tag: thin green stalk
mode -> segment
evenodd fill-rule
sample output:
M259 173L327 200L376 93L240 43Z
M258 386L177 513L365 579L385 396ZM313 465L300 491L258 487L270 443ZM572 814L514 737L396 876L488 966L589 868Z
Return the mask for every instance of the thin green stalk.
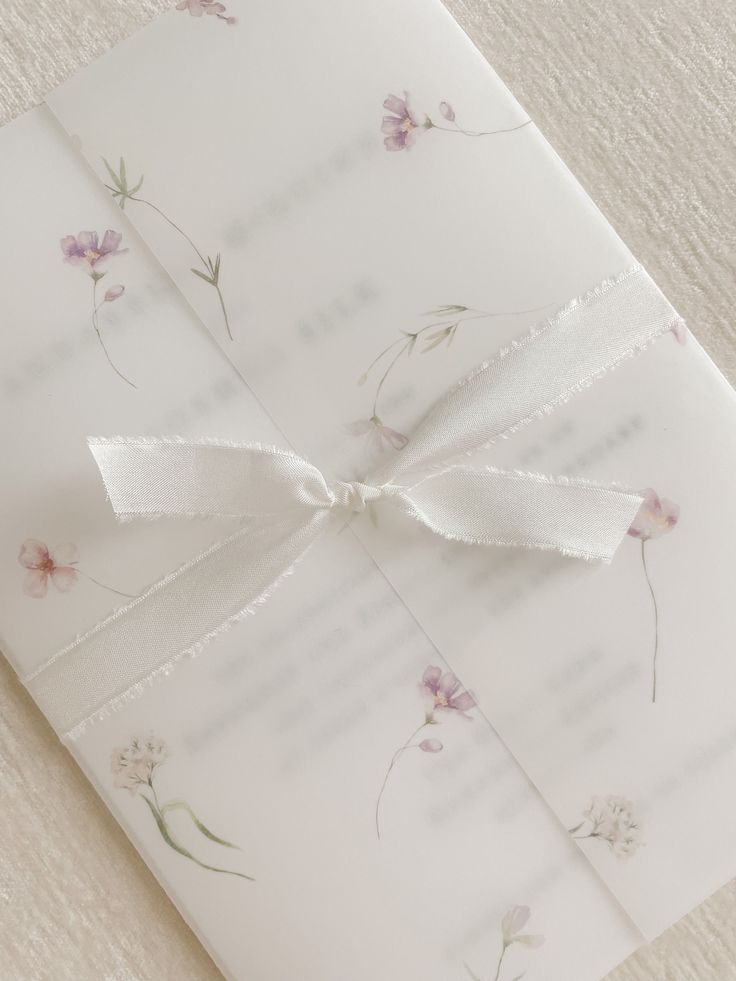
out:
M655 594L648 570L645 550L646 540L643 539L641 545L641 551L643 570L652 600L654 612L654 632L655 636L652 666L652 703L656 703L657 675L657 659L659 644L659 617L658 606Z
M118 369L112 360L102 337L99 325L98 312L99 308L103 303L97 304L97 285L98 279L93 276L92 309L92 324L97 336L99 342L109 364L119 377L133 388L138 387Z
M394 754L386 773L376 802L375 815L375 824L377 836L380 841L380 831L379 812L382 799L389 777L396 764L405 751L410 748L410 745L419 733L426 727L432 723L426 719L409 737L406 741Z

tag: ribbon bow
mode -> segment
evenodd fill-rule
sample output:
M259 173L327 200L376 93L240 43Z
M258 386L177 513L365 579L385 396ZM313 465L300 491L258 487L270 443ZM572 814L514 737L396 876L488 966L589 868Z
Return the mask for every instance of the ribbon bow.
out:
M383 500L443 538L476 546L501 545L556 550L570 556L609 562L643 502L640 493L576 478L558 477L464 465L457 460L510 436L537 417L541 417L680 322L676 312L642 268L637 266L581 297L460 381L430 410L405 447L361 481L328 481L316 467L289 451L260 445L143 438L92 439L90 445L117 517L212 516L241 518L238 529L156 584L54 656L25 683L58 731L74 737L90 719L105 714L163 673L168 673L181 656L196 653L209 639L262 604L311 547L331 527Z

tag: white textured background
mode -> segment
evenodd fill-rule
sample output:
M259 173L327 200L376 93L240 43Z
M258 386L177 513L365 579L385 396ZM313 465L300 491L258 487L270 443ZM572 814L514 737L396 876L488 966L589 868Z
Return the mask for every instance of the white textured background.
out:
M736 267L736 4L729 0L446 0L450 9L517 96L631 248L645 264L729 378L736 382L736 325L730 317ZM0 981L215 981L220 975L0 657ZM0 122L8 121L40 101L46 92L171 4L165 0L0 0ZM729 981L736 978L736 886L733 882L610 975L608 981Z

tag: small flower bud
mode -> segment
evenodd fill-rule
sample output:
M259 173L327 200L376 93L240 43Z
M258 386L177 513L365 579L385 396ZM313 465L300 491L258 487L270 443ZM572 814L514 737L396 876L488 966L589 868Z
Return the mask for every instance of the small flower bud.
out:
M445 101L441 102L439 107L441 114L447 121L451 122L455 122L455 114L454 110L450 104Z
M104 295L104 302L112 302L121 297L125 290L125 286L119 284L109 288Z
M436 739L425 739L419 744L419 748L424 752L431 753L439 753L443 748L442 742Z

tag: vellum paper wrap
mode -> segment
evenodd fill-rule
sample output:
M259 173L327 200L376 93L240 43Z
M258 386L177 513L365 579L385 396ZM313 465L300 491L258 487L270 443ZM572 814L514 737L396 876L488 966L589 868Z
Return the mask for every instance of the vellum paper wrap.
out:
M586 305L561 306L634 267L634 260L442 7L417 0L201 3L174 10L49 96L47 105L3 130L0 169L7 199L2 373L4 472L0 559L1 647L63 733L100 710L105 718L77 733L72 752L227 977L271 981L595 980L736 873L731 848L734 772L731 542L736 541L733 394L649 279L642 295L612 292L585 343L561 344L534 324L575 324ZM325 533L286 579L305 515L283 513L285 554L258 571L252 558L279 528L243 513L240 487L221 485L225 507L204 519L117 522L112 504L128 516L186 499L189 472L165 464L141 499L107 496L86 440L115 436L282 447L319 475L316 522ZM617 526L618 548L610 564L500 545L474 547L443 533L466 491L467 471L559 475L631 496ZM259 582L248 599L235 582L232 630L195 582L172 613L157 607L167 575L216 554L230 540ZM97 654L56 675L99 629L150 601L155 615L98 648L125 670L116 675ZM422 524L394 505L411 482L415 513L435 480L443 511ZM495 413L458 413L458 398L486 382ZM451 415L442 422L442 396L462 379ZM368 490L403 488L379 507ZM280 504L270 484L258 515Z

